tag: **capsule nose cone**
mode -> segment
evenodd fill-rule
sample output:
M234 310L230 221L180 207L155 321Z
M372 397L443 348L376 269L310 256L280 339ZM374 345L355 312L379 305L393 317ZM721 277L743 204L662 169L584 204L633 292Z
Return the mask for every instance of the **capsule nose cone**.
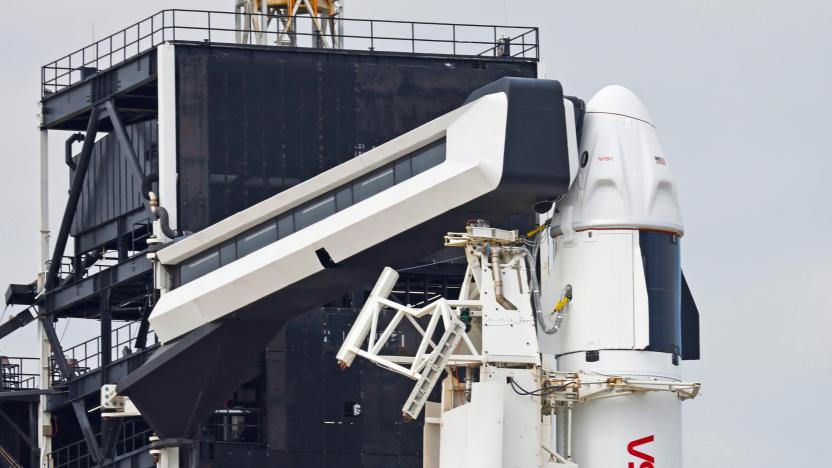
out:
M587 106L587 113L603 113L621 115L644 121L653 126L653 119L640 99L631 90L619 85L612 85L604 88L599 91L592 97Z

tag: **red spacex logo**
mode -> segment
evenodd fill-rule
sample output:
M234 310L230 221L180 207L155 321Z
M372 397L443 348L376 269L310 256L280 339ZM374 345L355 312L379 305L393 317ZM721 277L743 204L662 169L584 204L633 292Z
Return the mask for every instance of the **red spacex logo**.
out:
M632 441L628 444L627 448L629 454L639 459L643 460L637 468L654 468L654 457L637 450L639 446L650 443L654 441L654 436L652 435ZM628 468L636 468L636 462L628 462Z

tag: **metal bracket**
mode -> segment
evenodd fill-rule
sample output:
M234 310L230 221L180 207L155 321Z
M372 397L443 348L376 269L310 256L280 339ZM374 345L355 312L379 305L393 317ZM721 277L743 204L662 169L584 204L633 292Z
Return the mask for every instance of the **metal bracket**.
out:
M117 394L117 385L113 384L107 384L101 386L100 397L101 418L116 418L142 416L137 407L133 404L129 397Z

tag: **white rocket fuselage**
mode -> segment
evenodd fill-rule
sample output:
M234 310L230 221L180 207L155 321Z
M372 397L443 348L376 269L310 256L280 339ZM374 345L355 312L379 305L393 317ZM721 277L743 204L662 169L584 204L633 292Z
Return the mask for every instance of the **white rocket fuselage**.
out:
M648 381L680 381L679 358L681 351L681 271L679 263L679 240L683 233L676 188L666 157L659 144L652 118L637 97L624 87L610 86L598 92L588 104L579 148L580 169L566 196L553 207L550 233L541 247L543 309L551 311L566 286L571 286L573 296L558 334L539 333L541 353L557 355L557 370L632 377ZM670 392L646 392L585 402L576 406L572 420L572 458L582 468L681 466L681 400ZM564 453L563 439L559 451Z

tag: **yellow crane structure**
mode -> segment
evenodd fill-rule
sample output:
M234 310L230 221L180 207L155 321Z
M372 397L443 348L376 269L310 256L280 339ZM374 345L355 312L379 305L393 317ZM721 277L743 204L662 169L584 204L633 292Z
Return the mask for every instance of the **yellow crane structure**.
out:
M343 8L343 0L235 0L235 19L238 43L253 43L263 45L272 44L284 46L297 46L299 36L310 37L315 46L325 48L342 48L343 33L341 19ZM309 29L300 30L302 25L309 24Z

